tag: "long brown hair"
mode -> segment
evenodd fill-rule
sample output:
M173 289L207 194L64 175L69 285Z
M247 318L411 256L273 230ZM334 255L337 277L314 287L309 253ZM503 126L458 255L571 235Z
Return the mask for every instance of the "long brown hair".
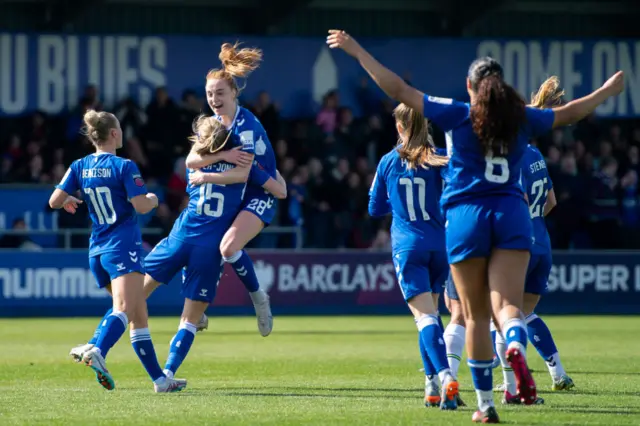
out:
M231 132L227 131L224 125L214 117L202 114L195 119L193 123L193 133L188 139L193 143L191 151L199 155L213 154L223 149L229 139Z
M532 93L531 98L530 106L538 109L555 107L564 103L563 97L565 93L563 89L560 86L560 82L558 76L551 76L544 81L536 93Z
M235 44L225 43L221 46L221 50L219 54L219 60L221 61L222 67L218 69L211 69L206 76L206 80L213 79L223 79L228 82L232 90L236 92L236 97L245 86L238 86L236 78L245 78L252 72L259 67L262 60L263 54L261 50L256 48L245 48L239 49L240 43L236 42Z
M526 122L525 102L515 89L504 81L502 68L498 62L491 58L487 57L475 60L471 65L468 74L472 90L475 96L470 109L470 118L473 130L482 145L486 155L506 156L517 139L520 128Z
M437 167L446 165L448 161L448 157L436 154L435 148L432 137L429 133L429 124L422 114L404 104L400 104L394 110L393 114L396 122L403 130L399 135L398 145L397 150L402 160L406 161L407 165L409 169L416 169L420 167L430 166Z

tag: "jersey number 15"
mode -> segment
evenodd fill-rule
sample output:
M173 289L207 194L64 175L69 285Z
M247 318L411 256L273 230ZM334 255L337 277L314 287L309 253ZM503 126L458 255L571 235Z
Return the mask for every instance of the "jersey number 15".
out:
M199 197L196 210L198 214L203 214L210 217L219 217L223 215L224 201L224 194L213 191L213 184L208 183L200 186L199 191ZM209 201L213 199L217 199L215 211L213 210L210 202Z

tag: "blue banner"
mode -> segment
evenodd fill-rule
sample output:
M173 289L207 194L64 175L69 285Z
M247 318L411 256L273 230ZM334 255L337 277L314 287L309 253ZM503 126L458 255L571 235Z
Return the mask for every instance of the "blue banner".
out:
M186 88L203 91L204 77L209 69L219 66L217 54L222 43L236 38L208 37L106 35L85 36L49 34L36 35L0 33L0 115L15 115L38 109L55 114L63 112L75 104L86 84L96 84L101 90L103 100L110 105L130 94L144 106L151 100L154 88L165 85L176 100ZM585 95L597 88L618 69L626 71L626 90L624 94L605 103L597 111L602 117L640 116L640 40L485 40L463 39L362 39L361 43L386 65L401 74L410 73L412 84L429 94L466 99L464 79L470 62L476 57L491 55L504 65L506 79L527 98L549 74L559 76L569 99ZM336 87L340 90L342 104L359 110L354 93L360 77L365 75L356 62L341 52L328 52L322 36L316 39L247 37L244 44L264 49L264 63L249 79L245 97L253 100L259 91L266 89L281 106L285 117L313 114L323 94Z
M274 314L408 314L408 310L398 287L390 254L355 251L342 253L306 251L302 252L255 251L251 253L261 285L270 295ZM107 291L98 289L88 266L87 252L82 251L33 253L13 251L0 251L0 316L66 316L99 315L111 305ZM559 252L554 255L554 264L549 280L549 293L543 297L537 312L544 314L640 314L640 253L620 252ZM235 274L227 267L222 277L213 306L209 309L210 315L241 314L253 314L253 307L249 295ZM180 315L184 299L180 295L180 278L176 277L169 285L160 287L148 301L151 315Z

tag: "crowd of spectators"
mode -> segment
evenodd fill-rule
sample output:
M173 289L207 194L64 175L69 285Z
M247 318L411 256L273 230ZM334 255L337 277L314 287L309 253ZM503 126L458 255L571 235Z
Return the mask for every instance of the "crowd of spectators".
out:
M278 214L274 225L301 226L304 231L304 246L310 248L357 248L385 249L389 247L389 218L374 220L367 216L367 194L379 158L392 148L397 139L392 113L394 104L375 95L364 78L356 89L363 117L356 118L349 108L341 107L339 93L334 91L326 93L315 119L281 120L278 106L271 101L268 93L263 92L254 100L243 100L243 105L252 110L262 122L273 145L279 169L288 182L289 198L278 204ZM547 220L555 248L640 248L640 213L638 176L640 172L640 123L601 121L592 116L573 127L555 131L546 137L535 141L546 158L559 204ZM195 92L185 91L180 102L170 98L164 88L158 88L151 103L144 108L129 98L110 108L120 120L125 140L121 154L136 161L149 185L159 185L165 189L164 201L147 227L161 227L166 233L185 204L185 172L184 159L189 149L188 137L194 117L208 109ZM9 130L0 141L0 183L52 184L60 180L70 162L90 152L92 148L80 133L83 113L88 109L103 109L96 87L88 87L76 108L66 116L49 117L39 111L21 120L13 120ZM293 238L269 233L254 243L261 247L292 247ZM88 219L85 214L72 219L61 214L62 227L85 227ZM443 140L437 129L433 129L436 142Z

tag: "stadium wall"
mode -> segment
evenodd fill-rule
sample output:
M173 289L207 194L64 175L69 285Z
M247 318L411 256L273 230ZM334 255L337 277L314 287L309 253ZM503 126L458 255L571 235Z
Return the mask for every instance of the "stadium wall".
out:
M333 314L346 315L369 314L403 314L408 312L396 282L394 270L389 253L357 251L340 252L296 251L252 251L260 283L270 292L274 314ZM99 290L88 267L87 252L82 250L31 252L0 250L0 317L69 316L100 315L110 304L109 295L103 290ZM554 256L554 264L549 281L549 293L543 300L537 312L551 314L640 314L640 253L628 252L556 252ZM231 269L226 269L219 286L216 300L209 312L213 315L229 315L252 314L253 309L246 291ZM180 315L183 300L180 294L180 280L177 276L170 284L159 289L148 302L151 315Z

